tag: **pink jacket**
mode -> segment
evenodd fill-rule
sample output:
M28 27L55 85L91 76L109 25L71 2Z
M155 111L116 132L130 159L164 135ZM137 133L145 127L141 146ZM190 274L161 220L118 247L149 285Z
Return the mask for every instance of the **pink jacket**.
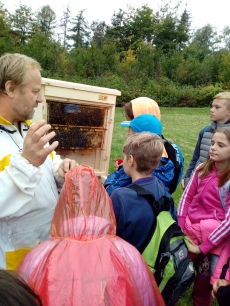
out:
M223 243L230 238L230 196L226 189L227 182L225 185L218 189L218 179L215 168L214 166L210 174L200 180L196 171L186 188L181 198L178 209L178 220L179 226L183 229L185 229L185 224L186 216L188 216L192 224L199 224L201 220L213 219L221 223L214 229L211 232L208 236L199 246L202 252L206 254L211 252ZM226 209L223 208L220 198L220 194L226 198Z
M201 220L200 223L193 224L189 219L188 215L185 221L185 225L184 232L194 243L199 244L206 240L211 232L217 227L219 226L220 222L221 221L213 220L214 219ZM230 253L230 249L229 248L230 242L223 242L222 244L212 250L212 254L215 254L219 256L219 258L215 267L213 275L212 275L210 283L213 284L218 278L219 280L224 265L227 263Z

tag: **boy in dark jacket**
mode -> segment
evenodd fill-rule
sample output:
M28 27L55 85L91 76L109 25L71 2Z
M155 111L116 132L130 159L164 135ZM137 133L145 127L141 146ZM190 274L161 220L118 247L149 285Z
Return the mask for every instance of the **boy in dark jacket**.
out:
M129 131L132 131L132 133L148 132L156 134L160 136L162 135L162 124L158 118L153 115L148 114L144 114L136 117L130 121L123 121L120 126L129 127ZM152 174L152 176L155 176L162 181L167 189L169 186L174 176L174 166L173 162L169 159L165 150L162 151L162 155L160 163L157 167ZM104 186L108 194L111 195L112 191L118 188L128 186L132 181L129 175L125 172L122 166L121 169L110 174L108 176L105 182L104 181Z
M211 143L212 136L216 129L221 127L230 126L230 92L222 92L214 96L210 113L211 124L205 127L200 131L196 146L194 150L193 156L181 182L182 188L186 187L193 173L197 166L204 162L208 156Z
M161 159L164 146L162 140L158 135L146 132L131 135L126 141L123 147L124 158L123 163L124 170L127 175L131 177L132 184L137 184L149 191L154 195L156 200L165 194L165 185L157 177L152 176L152 172L158 167ZM155 216L151 207L147 201L136 193L137 192L128 188L128 186L119 188L113 191L111 195L117 223L117 235L121 237L134 246L140 251L149 233L154 220L155 220ZM130 127L130 134L134 133Z

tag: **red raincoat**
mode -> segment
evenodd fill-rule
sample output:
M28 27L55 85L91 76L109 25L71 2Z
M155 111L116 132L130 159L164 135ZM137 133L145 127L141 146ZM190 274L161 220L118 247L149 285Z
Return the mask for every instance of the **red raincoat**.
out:
M74 305L83 306L106 305L117 306L134 305L165 306L153 276L137 250L131 245L115 235L116 231L116 223L111 201L103 186L96 176L92 168L83 165L77 167L66 174L65 183L62 189L54 214L51 226L51 238L42 243L29 252L19 265L18 269L25 280L41 297L44 306L69 306Z

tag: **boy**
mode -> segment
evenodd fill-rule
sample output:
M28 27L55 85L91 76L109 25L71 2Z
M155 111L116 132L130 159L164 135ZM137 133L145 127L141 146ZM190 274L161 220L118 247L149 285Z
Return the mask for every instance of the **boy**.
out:
M160 120L156 117L150 114L143 114L136 117L130 121L125 121L121 123L121 126L129 128L129 136L135 133L148 132L156 134L160 136L162 135L162 124ZM172 180L174 176L174 165L172 161L167 157L167 152L163 148L162 158L159 167L151 174L158 177L164 184L167 189ZM112 191L118 188L123 187L130 185L132 181L128 174L125 172L123 167L118 171L114 171L113 173L109 174L105 182L104 181L104 186L109 195L111 195Z
M147 132L140 133L131 135L126 141L123 147L124 158L123 163L124 170L127 175L131 177L132 182L141 186L152 193L155 197L156 201L165 194L165 188L163 183L156 177L152 176L152 172L158 167L161 159L164 146L162 140L158 135ZM112 200L117 223L117 232L116 234L134 246L140 251L149 233L155 217L152 209L149 203L142 197L137 195L136 191L130 189L126 187L122 187L113 191L111 195ZM130 132L132 133L131 127Z
M230 126L230 92L222 92L214 96L214 98L210 112L210 116L211 122L210 126L205 127L200 131L196 146L194 151L193 156L190 162L187 170L181 182L183 190L187 185L191 177L193 172L197 166L205 161L208 156L211 143L211 139L214 132L217 128L225 126Z

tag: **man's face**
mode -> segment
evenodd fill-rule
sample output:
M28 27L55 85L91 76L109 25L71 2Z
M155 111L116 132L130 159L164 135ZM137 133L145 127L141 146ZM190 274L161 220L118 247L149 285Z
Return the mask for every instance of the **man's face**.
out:
M30 77L30 81L25 85L23 87L19 87L15 88L15 98L12 107L13 112L14 110L15 118L19 121L24 121L27 119L32 119L35 111L35 108L39 105L37 104L42 102L42 97L40 92L41 88L41 75L39 70L37 69L30 69L28 72Z
M216 121L218 123L223 124L227 122L230 118L230 110L228 107L227 101L224 99L214 99L212 105L210 112L210 118L212 121Z

